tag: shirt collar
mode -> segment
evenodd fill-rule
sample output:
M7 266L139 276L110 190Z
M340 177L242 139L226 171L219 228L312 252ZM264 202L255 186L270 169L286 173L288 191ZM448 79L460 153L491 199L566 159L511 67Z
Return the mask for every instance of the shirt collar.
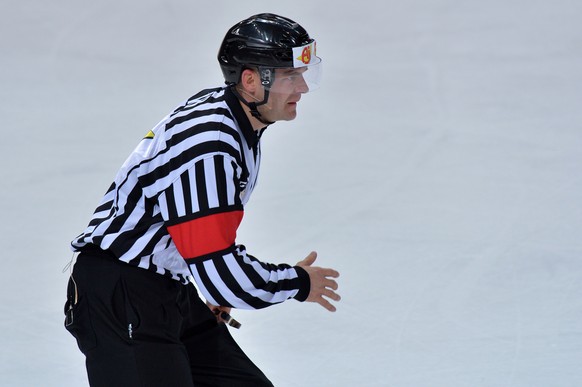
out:
M256 131L253 128L246 114L241 105L239 100L229 87L226 87L225 92L225 99L230 109L233 114L235 119L239 125L248 145L252 148L256 146L264 130Z

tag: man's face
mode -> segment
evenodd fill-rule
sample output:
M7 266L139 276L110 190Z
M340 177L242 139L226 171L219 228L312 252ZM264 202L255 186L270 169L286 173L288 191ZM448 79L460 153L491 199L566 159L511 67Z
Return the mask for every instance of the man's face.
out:
M297 104L301 98L301 94L307 93L309 89L302 74L308 69L304 67L300 68L275 69L275 74L274 81L269 92L268 102L264 105L260 106L259 110L261 114L266 120L274 122L281 120L293 120L297 114Z

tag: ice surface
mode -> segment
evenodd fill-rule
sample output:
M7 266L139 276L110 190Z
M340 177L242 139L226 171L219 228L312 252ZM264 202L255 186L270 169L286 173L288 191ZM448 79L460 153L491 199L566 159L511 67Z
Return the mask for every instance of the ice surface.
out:
M84 361L72 337L62 328L68 242L83 229L119 165L148 130L178 103L200 89L222 83L215 55L225 30L239 20L258 12L276 12L298 20L318 41L318 51L325 61L324 87L302 99L297 120L272 126L264 136L261 181L248 207L238 241L263 260L295 263L312 250L319 251L319 264L340 269L342 300L335 315L313 304L290 302L260 312L234 311L243 327L233 335L277 386L512 387L582 386L582 108L582 41L582 2L571 0L539 1L491 1L416 0L199 2L174 0L56 1L22 0L0 4L0 114L2 121L0 191L2 268L0 275L0 386L86 387Z

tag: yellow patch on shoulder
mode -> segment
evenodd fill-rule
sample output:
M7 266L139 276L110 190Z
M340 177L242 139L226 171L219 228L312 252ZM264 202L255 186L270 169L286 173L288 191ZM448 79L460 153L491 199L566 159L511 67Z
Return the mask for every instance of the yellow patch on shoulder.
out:
M150 130L146 135L144 138L145 139L153 139L155 135L153 132L153 131Z

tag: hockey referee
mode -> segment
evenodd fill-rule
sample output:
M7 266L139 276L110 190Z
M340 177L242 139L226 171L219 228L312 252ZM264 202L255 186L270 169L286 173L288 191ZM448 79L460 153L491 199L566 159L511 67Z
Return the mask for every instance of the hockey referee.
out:
M218 60L225 78L225 86L204 90L190 98L163 119L141 141L122 166L95 211L86 229L71 242L72 250L78 253L68 284L64 323L85 357L90 386L114 387L151 386L272 386L271 382L252 362L230 336L227 325L238 325L230 316L231 308L260 309L292 299L317 303L331 311L336 310L330 301L339 301L336 270L312 266L317 256L314 251L296 265L266 263L252 256L244 246L235 242L236 233L257 180L261 156L261 136L267 127L277 121L295 119L301 95L320 86L321 61L316 52L316 43L300 25L290 19L272 14L259 14L243 20L228 30L219 50ZM207 301L202 302L192 280Z

